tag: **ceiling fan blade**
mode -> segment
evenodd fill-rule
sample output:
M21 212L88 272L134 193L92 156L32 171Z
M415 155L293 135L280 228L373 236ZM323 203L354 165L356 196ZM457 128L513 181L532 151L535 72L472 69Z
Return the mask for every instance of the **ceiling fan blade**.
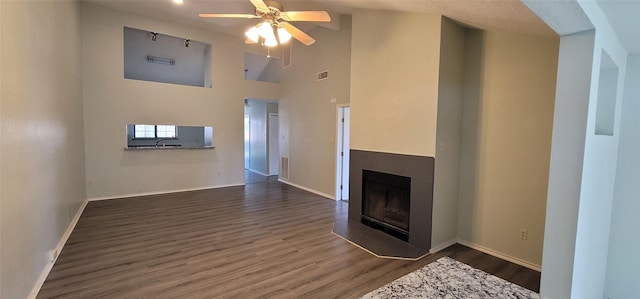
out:
M325 11L288 11L286 12L281 12L280 15L284 20L289 21L303 21L324 22L330 22L331 18L329 14Z
M308 46L314 43L317 41L310 36L296 27L286 22L280 22L280 23L286 31L290 33L293 37L302 43Z
M203 18L243 18L245 19L260 18L259 16L251 14L234 14L214 13L202 13L198 15Z
M268 7L263 0L250 0L253 5L258 9L262 11L269 11L269 9Z

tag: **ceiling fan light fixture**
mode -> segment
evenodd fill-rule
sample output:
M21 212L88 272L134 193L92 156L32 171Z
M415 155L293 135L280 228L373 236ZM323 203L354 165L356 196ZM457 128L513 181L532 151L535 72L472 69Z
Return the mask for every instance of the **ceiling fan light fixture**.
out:
M273 37L273 30L270 23L266 21L258 25L259 35L265 39L272 37L275 39L275 37Z
M269 37L264 39L264 46L269 47L274 47L278 45L277 41L274 35L273 34Z
M312 45L316 40L289 22L293 21L330 22L332 17L325 11L285 11L280 3L274 0L249 0L255 7L255 14L221 13L202 13L198 15L203 18L237 18L262 19L262 22L247 30L244 34L248 37L244 42L248 44L257 43L270 47L286 43L291 39L294 38L307 46Z
M292 37L292 35L285 29L281 27L279 29L278 27L277 33L281 44L287 43Z
M245 32L245 35L252 41L256 43L259 41L260 33L260 32L257 26L254 26L249 29L249 30Z

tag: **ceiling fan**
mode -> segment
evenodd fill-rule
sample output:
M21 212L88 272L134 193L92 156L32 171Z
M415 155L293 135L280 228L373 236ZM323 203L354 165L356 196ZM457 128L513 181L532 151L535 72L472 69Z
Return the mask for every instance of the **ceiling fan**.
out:
M293 37L307 46L315 43L315 39L288 22L306 21L319 22L330 22L331 18L326 11L284 11L281 4L273 0L249 0L255 7L255 14L237 14L215 13L202 13L198 15L203 18L236 18L261 19L262 21L248 30L245 34L247 37L246 43L261 43L268 47L276 46L287 42Z

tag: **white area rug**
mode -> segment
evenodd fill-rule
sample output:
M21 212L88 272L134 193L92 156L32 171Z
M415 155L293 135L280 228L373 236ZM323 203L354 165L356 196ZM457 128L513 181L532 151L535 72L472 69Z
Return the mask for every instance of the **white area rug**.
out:
M422 268L404 276L362 297L363 299L384 298L465 298L497 298L540 299L539 294L527 289L447 257L444 257Z

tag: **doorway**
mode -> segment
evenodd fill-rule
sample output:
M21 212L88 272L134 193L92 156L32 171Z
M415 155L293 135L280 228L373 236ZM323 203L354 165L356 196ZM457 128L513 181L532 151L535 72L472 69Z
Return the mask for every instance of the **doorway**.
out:
M338 130L337 135L337 151L336 158L337 156L336 192L336 200L349 200L349 178L350 144L350 107L345 105L340 105L338 108L338 122L337 126Z
M247 113L244 116L244 168L248 170L249 168L250 170L250 117Z
M268 128L268 139L269 171L268 175L279 175L279 139L279 118L277 113L269 113Z
M248 176L258 176L265 180L270 176L277 176L279 173L279 130L278 103L274 101L251 99L245 99L244 131L245 143L245 182Z

